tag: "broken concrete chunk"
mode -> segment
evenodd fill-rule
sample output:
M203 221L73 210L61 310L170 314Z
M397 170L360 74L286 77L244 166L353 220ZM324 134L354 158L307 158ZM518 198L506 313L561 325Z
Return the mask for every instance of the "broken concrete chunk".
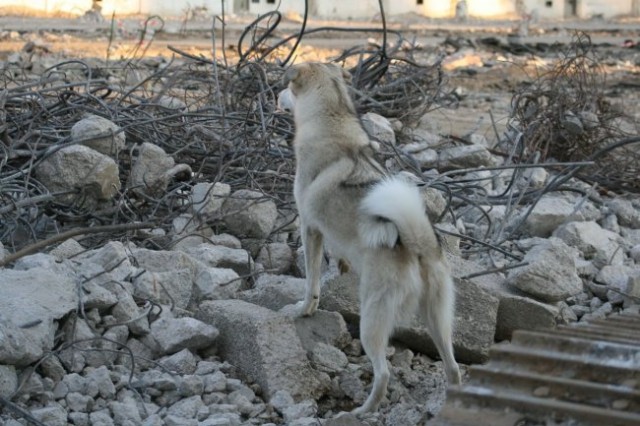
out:
M205 301L196 316L203 321L212 324L220 330L218 345L221 356L225 359L230 360L246 374L254 378L261 388L267 398L279 390L287 390L295 399L316 398L323 394L326 385L321 382L317 372L312 369L300 342L294 325L290 318L267 309L239 300Z
M90 115L75 123L71 129L71 139L75 142L81 144L113 158L117 158L117 153L125 148L125 134L120 127L108 119L94 115Z

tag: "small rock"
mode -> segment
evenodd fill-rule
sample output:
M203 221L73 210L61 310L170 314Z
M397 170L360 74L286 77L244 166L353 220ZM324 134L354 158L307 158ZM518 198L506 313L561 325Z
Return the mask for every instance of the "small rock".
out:
M341 351L333 346L320 342L313 347L310 353L310 359L315 368L326 373L337 373L346 367L348 363L347 356Z
M283 417L286 423L289 424L294 421L302 418L309 417L315 417L317 412L317 405L315 401L310 400L306 400L302 402L285 407L283 411Z
M220 268L228 268L234 270L238 275L245 276L251 274L254 270L254 263L252 258L248 252L242 249L234 249L222 246L215 246L208 244L202 244L195 247L189 248L184 251L189 255L209 267Z
M284 275L261 274L256 281L253 289L241 293L237 296L242 300L274 310L278 310L289 304L294 304L304 298L305 284L305 279L291 277Z
M459 169L483 167L489 167L496 164L496 160L486 147L479 145L464 145L441 150L438 155L438 169L444 171L454 169Z
M570 200L562 196L550 195L545 195L539 199L537 203L525 221L525 225L530 234L534 236L547 237L559 226L564 223L570 221L597 220L600 215L599 211L589 202L582 203L581 200Z
M172 372L180 374L193 374L196 369L198 359L189 349L184 349L170 356L160 359L159 362L163 367Z
M554 231L552 235L562 240L568 245L576 248L581 251L585 259L592 259L596 267L601 268L606 265L622 265L624 258L624 253L618 243L619 236L613 232L603 229L595 222L591 221L587 222L571 222L561 226Z
M31 410L31 415L39 421L49 426L67 426L67 412L61 405L57 404L53 404L53 405L42 408Z
M361 121L364 128L367 133L376 140L388 144L395 146L396 142L396 136L390 121L386 118L377 114L370 112L361 115Z
M499 341L501 340L510 339L513 332L520 329L527 330L532 330L549 329L556 326L556 318L559 314L558 309L553 306L542 303L526 297L522 297L514 295L504 295L500 300L495 338Z
M16 372L15 367L10 365L0 365L0 397L7 398L13 395L17 388L18 384L18 376ZM2 332L0 330L0 336ZM0 337L0 341L2 340Z
M261 248L256 261L262 264L269 273L278 274L282 274L287 272L290 270L293 263L293 252L287 243L270 243Z
M208 216L219 214L224 202L231 193L230 185L220 182L213 183L198 183L193 187L191 196L193 201L192 207L195 214Z
M200 395L196 395L186 398L182 399L175 403L167 409L167 415L171 415L185 419L195 419L200 409L204 408L204 404L202 400Z
M278 412L282 414L286 408L290 406L295 404L295 403L291 395L285 390L279 390L274 393L269 402Z
M184 164L176 165L174 159L170 156L160 147L152 143L144 142L138 149L138 156L132 166L127 185L133 192L141 195L146 194L150 196L157 196L163 193L166 189L171 179L176 175L182 173L191 173L190 167Z
M85 248L81 245L73 238L69 238L51 250L49 254L60 260L64 259L68 259L73 257L85 251Z
M72 145L57 150L38 165L35 170L36 177L51 193L81 190L92 202L111 199L117 194L121 187L118 166L113 159L90 148L80 145ZM80 196L76 194L68 194L57 197L58 200L68 203L72 202Z
M134 288L134 296L143 299L149 299L161 304L168 305L174 303L176 307L184 309L189 305L192 296L193 286L192 272L187 269L178 269L176 264L176 269L172 271L160 272L152 272L148 271L136 277L133 282Z
M582 281L577 274L572 249L559 239L551 238L534 246L525 256L523 260L528 263L527 265L510 271L507 279L507 283L541 301L552 302L563 300L583 291Z
M256 191L242 189L234 192L223 204L224 222L231 232L238 237L263 238L268 237L275 224L277 217L277 208L274 202L261 193Z
M194 318L185 317L183 318L160 318L151 325L151 331L152 335L165 353L170 354L174 353L185 348L195 350L210 346L218 335L219 333L217 329Z
M93 412L89 414L89 418L91 426L115 426L112 416L107 408L102 410Z
M125 148L125 134L120 127L108 119L94 115L91 115L78 121L71 129L71 139L75 142L81 144L110 157L117 158L117 154Z
M635 208L630 201L620 198L615 198L606 204L616 215L618 217L618 221L620 225L634 229L640 229L640 213L639 209Z

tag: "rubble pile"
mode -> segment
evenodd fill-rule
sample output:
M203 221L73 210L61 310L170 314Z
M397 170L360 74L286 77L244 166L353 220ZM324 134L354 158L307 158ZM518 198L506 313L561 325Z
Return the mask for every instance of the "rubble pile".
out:
M143 66L101 67L99 61L86 60L37 70L33 81L23 69L5 68L6 88L0 91L0 133L3 149L0 164L0 290L0 420L3 424L90 425L404 425L424 423L438 412L444 400L447 379L430 338L420 323L406 323L397 330L387 353L393 375L381 411L358 418L347 413L365 400L373 371L358 338L357 276L339 272L334 260L324 262L320 310L310 318L298 318L293 305L304 297L304 262L293 198L292 117L277 109L276 95L282 70L270 63L248 61L235 68L188 57L173 64L146 58ZM361 119L383 164L392 172L411 175L420 186L428 212L447 249L457 291L454 343L456 358L464 364L487 362L491 344L509 338L516 329L539 329L606 316L640 301L640 198L633 192L598 191L594 183L575 174L582 165L530 152L525 162L519 142L528 129L514 126L493 138L478 130L453 134L437 126L439 111L394 115L382 116L370 106L390 95L388 90L411 75L407 61L384 78L376 77L375 97L365 98L365 80L355 89L360 108L371 107ZM436 85L427 103L437 103L445 89ZM67 234L81 225L80 235Z

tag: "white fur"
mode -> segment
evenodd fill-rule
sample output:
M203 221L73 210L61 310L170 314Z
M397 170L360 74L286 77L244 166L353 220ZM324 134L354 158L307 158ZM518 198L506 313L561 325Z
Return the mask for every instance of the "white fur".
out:
M361 211L366 215L360 225L360 235L365 246L371 248L386 247L393 248L398 241L399 233L398 226L402 229L409 229L414 225L424 221L424 208L421 196L416 186L411 184L400 178L396 177L383 180L374 187L363 199L361 203ZM383 218L388 221L381 221L377 218Z

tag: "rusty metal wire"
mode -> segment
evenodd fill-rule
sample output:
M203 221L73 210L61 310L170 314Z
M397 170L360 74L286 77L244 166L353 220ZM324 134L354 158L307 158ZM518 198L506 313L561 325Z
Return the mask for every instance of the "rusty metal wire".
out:
M604 95L606 74L587 34L576 32L570 45L560 54L560 58L528 85L519 90L512 98L512 124L523 134L523 151L520 156L524 161L532 155L539 155L542 162L551 158L561 161L579 161L591 159L594 154L614 141L637 134L626 131L619 124L625 113L611 105ZM629 190L640 192L640 183L637 178L640 174L640 150L637 146L629 145L595 158L595 166L583 168L577 176L615 191Z
M132 224L151 224L170 233L172 220L190 209L188 198L192 186L201 181L227 183L234 189L251 188L274 200L281 211L294 213L292 194L294 163L291 142L294 130L291 115L276 110L276 95L282 88L281 77L297 43L291 48L286 40L267 47L268 37L256 36L257 31L237 62L230 65L227 60L199 58L173 48L178 55L168 63L143 58L137 50L123 60L71 60L61 62L39 72L37 55L26 56L20 66L5 67L0 72L0 239L8 251L26 253L58 241L55 237L73 229L82 228L87 231L82 242L87 247L96 247L108 240L131 237ZM396 33L397 41L381 46L371 44L345 51L336 61L351 67L355 82L354 91L358 108L394 117L417 116L437 103L446 101L444 80L439 61L428 66L416 64L411 56L414 46ZM36 167L57 150L79 141L71 141L70 128L86 114L98 115L114 122L126 136L127 147L118 157L122 188L112 201L99 204L88 202L87 195L79 188L71 193L51 193L35 176ZM193 175L173 180L165 192L157 196L136 194L127 184L135 155L135 146L148 141L161 147L178 162L192 167ZM155 248L167 248L167 238L147 238L142 244ZM205 224L220 229L222 217L213 217ZM339 29L326 27L303 32L334 31ZM363 29L383 33L386 41L386 29ZM302 32L291 36L297 40L304 36ZM248 38L238 46L247 46Z

